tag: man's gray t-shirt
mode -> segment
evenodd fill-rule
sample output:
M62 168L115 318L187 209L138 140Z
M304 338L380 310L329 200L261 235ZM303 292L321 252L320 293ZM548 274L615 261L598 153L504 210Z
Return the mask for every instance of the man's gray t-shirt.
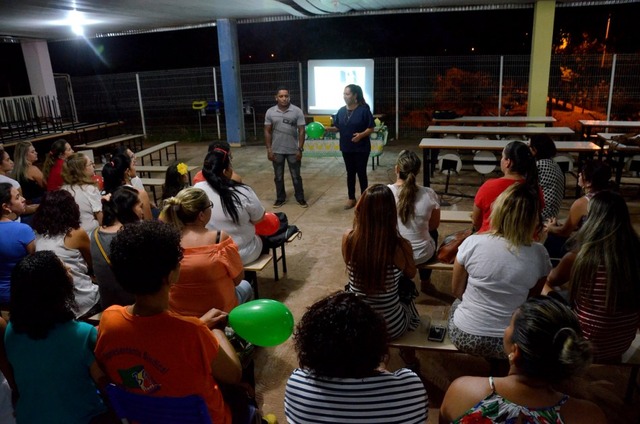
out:
M298 151L298 126L305 125L305 119L302 110L296 106L290 104L287 110L283 111L276 105L268 109L265 116L265 125L272 125L272 152L278 154L296 154Z

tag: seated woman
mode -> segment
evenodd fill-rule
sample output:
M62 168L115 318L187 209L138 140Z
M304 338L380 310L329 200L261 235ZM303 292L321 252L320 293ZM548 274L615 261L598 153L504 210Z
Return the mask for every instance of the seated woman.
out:
M97 333L92 325L73 320L77 313L72 280L64 264L50 251L40 251L22 260L14 269L11 291L11 318L5 334L5 347L19 393L16 409L17 423L69 423L86 424L106 413L107 409L99 396L95 382L104 376L97 365L93 354Z
M143 206L144 219L148 220L152 219L151 205L148 193L142 188L134 187L131 180L136 176L135 162L132 158L125 154L113 155L110 161L103 166L102 174L104 181L104 194L112 193L116 188L124 185L133 187L137 189Z
M35 236L31 227L20 222L15 221L14 218L21 215L24 211L26 207L25 199L20 194L18 190L9 183L0 183L0 292L0 307L7 308L10 298L11 273L16 264L26 256L35 252Z
M70 144L63 139L59 139L53 143L49 153L46 156L43 166L43 177L46 182L46 187L47 191L59 190L63 183L62 170L65 160L74 153L74 152Z
M560 258L568 251L565 245L568 238L577 230L582 226L587 214L589 202L592 197L600 191L610 189L611 169L605 162L594 160L589 160L584 165L578 175L578 185L584 190L585 195L574 201L570 207L569 214L563 223L559 223L555 218L549 220L548 225L548 236L545 242L545 246L549 252L551 258Z
M162 187L162 201L175 196L182 190L188 187L188 168L185 163L174 161L167 168L165 175L165 182Z
M167 199L159 220L169 223L181 232L181 244L184 256L181 262L180 277L175 285L171 286L169 296L170 309L180 315L200 317L213 307L227 313L240 303L244 303L253 298L253 291L251 285L243 279L244 275L243 265L235 242L225 232L208 230L206 226L210 219L212 204L203 190L196 188L188 188L181 191L174 197Z
M640 324L640 260L637 255L640 250L640 240L631 223L628 208L624 200L619 194L604 190L594 195L589 202L588 218L574 237L576 247L564 256L557 267L552 270L547 281L549 288L556 287L569 282L570 303L577 313L584 335L594 346L594 357L599 361L618 361L634 340L636 331Z
M103 215L102 226L95 229L90 235L90 246L93 268L99 288L100 304L103 310L114 304L121 305L128 305L133 303L135 299L131 294L123 290L116 280L111 267L110 254L110 244L117 233L123 226L143 219L143 209L138 190L129 186L121 186L115 189L108 200L102 199Z
M233 172L229 152L221 148L215 148L207 154L203 168L203 175L207 181L198 183L194 187L204 190L207 196L213 203L211 217L207 225L207 229L223 231L230 235L238 247L240 255L244 264L250 263L259 257L263 249L263 243L261 238L255 234L255 225L263 219L265 210L254 191L247 185L235 181L231 179Z
M582 423L603 424L607 421L601 409L591 402L572 398L554 389L555 384L578 374L589 365L591 354L589 344L582 336L579 322L570 309L557 300L546 297L536 297L528 300L515 311L509 325L504 332L504 351L509 360L510 371L506 377L460 377L449 386L440 408L440 423L493 422L516 423Z
M31 142L25 141L21 141L16 145L14 154L15 164L12 175L20 184L23 196L25 197L27 204L32 206L35 213L35 209L39 203L46 187L46 183L44 179L43 174L39 168L35 164L38 159L38 154ZM31 214L28 219L25 215L21 216L22 222L29 223Z
M458 299L452 305L449 320L449 330L452 343L461 351L489 358L503 358L502 334L515 310L531 295L539 294L551 268L548 255L543 245L534 241L534 234L540 226L540 204L538 192L525 184L518 183L511 186L496 199L491 214L491 230L487 233L471 235L460 246L453 266L452 283L452 292Z
M474 228L480 233L489 231L490 227L490 216L493 204L497 197L509 187L517 182L524 183L533 190L539 190L536 164L529 148L525 143L517 141L512 141L505 146L502 153L500 164L504 177L488 180L479 188L474 200L474 205L472 215L472 220ZM543 195L540 190L540 199L543 200Z
M15 414L12 399L12 392L17 389L13 375L13 371L7 359L4 340L7 324L7 322L0 316L0 422L4 424L15 424Z
M156 396L182 397L188 395L197 395L202 397L207 405L211 420L217 424L232 424L232 410L223 398L219 384L239 384L241 376L241 366L237 355L222 331L218 329L211 330L198 318L180 316L168 310L168 296L170 285L175 283L179 278L182 255L179 232L171 226L157 221L142 221L124 226L111 243L111 257L114 273L121 286L136 297L135 304L127 306L112 306L102 313L95 352L96 358L111 381L134 393ZM140 266L140 264L153 264L153 266ZM146 352L142 356L135 352Z
M564 197L565 185L565 178L561 168L553 159L557 152L555 144L549 135L543 134L537 134L531 136L529 148L535 158L538 174L539 184L544 196L544 208L542 211L542 217L545 221L549 219L557 217Z
M330 417L333 423L362 423L366 422L416 424L424 424L428 417L428 398L423 384L419 376L409 369L402 368L394 372L387 371L384 364L388 359L388 336L384 319L358 296L352 293L339 292L317 302L309 308L297 325L294 340L299 364L287 381L285 392L285 414L290 424L328 422L319 417Z
M438 235L437 231L440 221L440 207L436 193L431 188L418 186L416 182L416 177L420 171L421 161L413 151L402 150L398 156L395 167L397 182L388 185L395 197L398 214L398 228L400 235L411 243L415 265L422 264L430 260L435 254ZM435 290L430 281L431 270L419 269L422 290Z
M78 206L69 192L64 190L56 190L45 193L41 203L33 218L32 226L36 234L35 251L49 250L54 252L66 266L73 280L74 286L75 300L78 305L76 318L81 319L91 316L100 311L98 286L91 281L90 270L92 266L89 236L80 225L80 212Z
M358 294L375 310L384 316L390 338L395 339L409 330L416 329L420 322L412 297L401 302L399 294L399 281L403 275L411 279L417 274L410 243L399 235L397 224L397 213L393 194L387 186L380 184L375 184L366 189L356 205L353 228L345 233L342 240L342 252L349 276L348 291ZM409 287L415 292L415 287L413 281L407 281Z
M102 206L100 192L94 179L95 171L94 163L85 155L81 153L75 153L68 157L63 166L62 176L65 184L60 188L69 192L79 206L81 227L89 234L102 223Z

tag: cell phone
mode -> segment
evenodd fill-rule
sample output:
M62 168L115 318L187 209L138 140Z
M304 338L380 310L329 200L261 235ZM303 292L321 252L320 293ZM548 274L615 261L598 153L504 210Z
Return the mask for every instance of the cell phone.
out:
M442 325L431 325L430 330L429 328L428 340L432 341L441 342L444 340L446 332L446 327Z

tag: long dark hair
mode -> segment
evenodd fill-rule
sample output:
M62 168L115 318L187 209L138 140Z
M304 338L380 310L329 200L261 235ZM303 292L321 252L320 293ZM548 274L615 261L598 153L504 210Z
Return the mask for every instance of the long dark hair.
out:
M344 252L345 261L351 273L354 284L368 293L380 292L384 289L388 266L393 264L396 249L400 242L400 237L397 225L397 213L394 195L386 185L380 184L375 184L367 188L356 205L353 226L353 230L347 235Z
M366 101L365 101L363 92L362 88L358 85L354 84L350 84L345 87L345 88L349 88L351 93L356 95L357 96L357 100L359 105L367 105Z
M55 162L63 156L66 149L67 140L62 139L58 139L53 143L51 148L47 155L46 155L42 170L43 176L45 181L48 180L49 174Z
M168 198L176 196L180 191L189 185L183 181L183 175L178 171L178 167L179 161L173 161L167 168L165 176L165 182L163 186L162 200L168 199Z
M107 193L112 193L118 187L122 185L125 180L125 175L131 164L131 158L125 154L119 154L112 156L111 160L103 166L102 173L104 184L104 191Z
M517 173L525 178L525 184L531 189L537 192L539 190L538 185L538 175L536 162L529 148L525 143L518 141L512 141L505 146L504 150L504 154L507 159L511 160L511 171Z
M400 179L405 181L399 191L397 209L398 207L398 214L402 223L406 225L411 219L415 217L415 204L419 188L416 182L416 177L420 170L421 166L421 161L417 154L408 150L402 150L399 154L396 163L397 171Z
M25 257L13 269L11 279L11 292L10 305L11 315L10 320L16 333L26 333L31 339L44 339L57 324L68 322L74 319L76 306L73 282L64 265L53 251L39 251Z
M592 293L594 280L599 266L603 265L606 271L607 277L605 304L608 312L636 311L640 302L640 260L636 254L640 249L640 240L632 225L628 208L622 196L611 191L605 190L597 193L589 202L589 211L585 223L574 236L579 248L572 270L570 280L571 299L575 300L581 292Z
M219 147L217 147L208 153L205 159L203 167L203 175L211 188L217 192L221 200L224 213L232 219L235 224L239 224L239 205L241 204L240 193L234 188L243 184L232 180L225 175L225 171L230 168L230 160L229 151Z
M120 186L114 190L109 200L102 200L103 212L103 225L108 226L112 225L117 221L124 225L130 223L139 221L140 219L133 210L137 203L140 202L138 190L132 187L126 186Z

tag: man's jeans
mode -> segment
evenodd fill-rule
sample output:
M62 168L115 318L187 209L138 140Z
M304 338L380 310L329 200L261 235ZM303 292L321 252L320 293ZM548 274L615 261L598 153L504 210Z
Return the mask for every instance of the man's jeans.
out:
M291 175L295 193L295 199L299 202L304 200L304 193L302 179L300 173L301 162L296 159L297 154L280 154L274 153L274 157L273 166L275 175L274 180L276 187L276 202L284 202L286 199L286 195L284 183L284 176L285 158L288 163L289 170Z

